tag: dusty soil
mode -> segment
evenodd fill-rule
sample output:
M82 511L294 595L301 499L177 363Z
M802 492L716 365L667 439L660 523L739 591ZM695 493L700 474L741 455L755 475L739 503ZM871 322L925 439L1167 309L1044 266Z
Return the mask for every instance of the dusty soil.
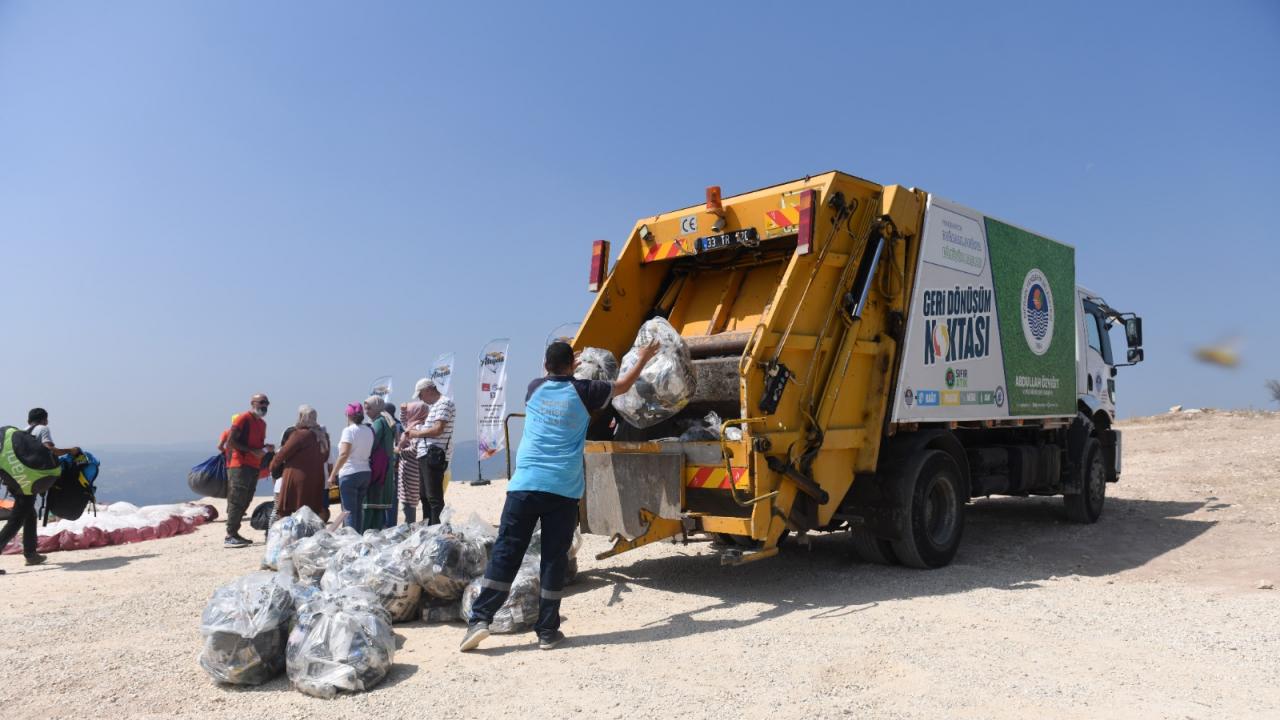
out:
M591 557L606 547L603 538L588 538L583 551L583 576L563 605L569 642L553 652L539 652L528 635L491 637L480 653L458 654L461 626L397 625L401 645L392 677L370 693L323 702L292 691L284 678L249 691L215 687L196 664L200 610L215 587L257 566L262 548L224 551L219 523L178 538L52 556L49 565L28 569L12 556L0 560L0 654L9 680L0 685L2 717L470 718L475 717L984 717L1280 717L1280 590L1259 589L1260 581L1280 582L1280 414L1205 413L1141 419L1124 424L1125 475L1110 491L1103 521L1087 528L1065 522L1057 499L980 500L969 509L964 545L953 566L930 572L867 565L848 559L843 536L818 536L809 547L793 543L775 560L739 568L721 567L706 543L656 545L600 563ZM496 519L505 485L451 488L449 503Z

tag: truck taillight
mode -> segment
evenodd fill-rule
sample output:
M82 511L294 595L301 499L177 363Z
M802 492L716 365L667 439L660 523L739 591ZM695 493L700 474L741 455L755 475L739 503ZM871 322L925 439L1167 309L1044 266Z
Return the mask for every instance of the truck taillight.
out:
M593 244L588 288L590 292L597 292L602 285L607 275L610 245L608 240L595 240Z
M812 249L814 226L814 220L816 200L816 190L801 190L797 207L799 213L797 239L797 255L807 255Z

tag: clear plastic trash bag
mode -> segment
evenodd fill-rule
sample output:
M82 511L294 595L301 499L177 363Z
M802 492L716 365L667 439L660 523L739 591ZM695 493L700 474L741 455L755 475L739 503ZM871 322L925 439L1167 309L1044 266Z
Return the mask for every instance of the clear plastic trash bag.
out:
M460 621L464 619L461 613L461 606L459 600L440 600L428 597L423 604L421 612L422 621L428 623L444 623Z
M205 640L198 662L209 675L221 684L256 685L269 681L285 669L285 652L290 623L294 617L294 602L286 584L278 581L274 573L254 572L216 589L202 613L201 632Z
M613 398L613 406L626 422L641 429L653 426L675 415L687 405L696 391L696 375L687 345L676 330L663 318L658 317L644 322L632 347L623 358L619 370L622 375L637 363L639 349L657 339L661 348L643 369L638 380L628 392Z
M613 353L605 349L592 347L587 347L582 350L578 358L578 362L573 374L575 378L586 380L615 381L618 376L618 362Z
M490 631L494 633L513 633L529 629L534 625L538 616L540 596L540 586L537 563L525 563L519 570L514 580L507 600L495 615L489 626ZM481 590L481 579L477 578L465 588L459 610L463 619L470 618L473 605ZM526 559L539 557L527 555Z
M496 537L496 529L473 514L461 522L455 522L451 513L448 520L438 525L418 530L401 544L411 546L409 565L417 581L429 599L457 601L470 580L483 574Z
M360 588L347 588L334 593L322 593L299 609L297 625L289 636L287 647L287 675L295 688L305 694L329 699L340 692L361 692L370 690L386 677L394 660L395 638L389 617L376 595Z
M365 570L360 584L378 597L394 623L411 621L418 619L422 590L410 568L410 552L398 545L393 545L385 548L375 556L364 559Z
M303 506L288 516L278 519L270 528L268 533L262 567L273 570L277 569L282 552L300 540L311 536L324 529L326 523L309 507Z

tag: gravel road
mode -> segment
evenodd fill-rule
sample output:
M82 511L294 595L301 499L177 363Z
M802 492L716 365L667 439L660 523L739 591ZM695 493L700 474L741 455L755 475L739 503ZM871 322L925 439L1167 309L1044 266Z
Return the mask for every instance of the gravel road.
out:
M1124 423L1125 469L1097 526L1067 524L1058 499L981 499L969 508L964 545L952 566L934 572L881 567L850 560L842 536L817 536L809 546L792 542L776 559L738 568L721 567L706 543L659 544L603 562L591 558L607 546L604 538L588 537L581 555L583 574L563 606L568 642L554 652L538 652L530 635L492 637L477 654L457 654L462 627L409 624L395 628L402 643L391 678L370 693L326 701L299 695L282 679L249 691L215 687L197 665L199 612L215 587L257 567L262 548L224 550L220 522L172 539L53 555L46 567L24 568L19 557L0 557L0 653L8 680L0 685L2 717L466 718L531 717L627 718L666 715L683 718L863 717L1280 718L1280 591L1259 588L1280 578L1280 414L1210 412L1145 418ZM449 504L496 519L505 482L485 487L453 486Z

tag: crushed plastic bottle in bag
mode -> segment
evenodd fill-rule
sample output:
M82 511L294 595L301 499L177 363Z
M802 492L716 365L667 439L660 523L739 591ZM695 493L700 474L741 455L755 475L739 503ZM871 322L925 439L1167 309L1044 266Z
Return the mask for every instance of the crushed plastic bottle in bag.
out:
M286 584L278 582L275 573L254 572L216 589L202 613L201 632L205 640L198 662L211 677L221 683L241 685L259 685L279 675L285 668L286 641L295 606Z
M618 376L618 362L612 352L601 348L585 347L579 355L578 362L573 374L575 378L586 380L615 381Z
M442 623L455 622L463 620L460 603L458 600L441 600L428 597L422 606L421 617L422 621L428 623Z
M295 688L305 694L329 699L340 692L361 692L370 690L386 677L394 661L395 641L390 618L377 596L362 588L347 588L333 593L322 593L298 610L298 623L288 638L287 653L288 677Z
M619 370L622 375L637 363L639 350L655 340L659 341L660 347L656 355L645 366L636 382L628 392L613 398L613 406L626 422L641 429L653 426L675 415L687 405L696 391L696 375L687 345L676 330L662 317L647 320L641 327L633 346L622 359Z
M458 600L470 581L483 573L491 546L484 537L469 536L442 525L442 530L429 536L412 554L409 565L417 581L428 597L443 600Z
M279 519L269 528L262 567L266 569L276 570L282 553L293 544L324 529L324 521L309 507L303 506L290 515Z

